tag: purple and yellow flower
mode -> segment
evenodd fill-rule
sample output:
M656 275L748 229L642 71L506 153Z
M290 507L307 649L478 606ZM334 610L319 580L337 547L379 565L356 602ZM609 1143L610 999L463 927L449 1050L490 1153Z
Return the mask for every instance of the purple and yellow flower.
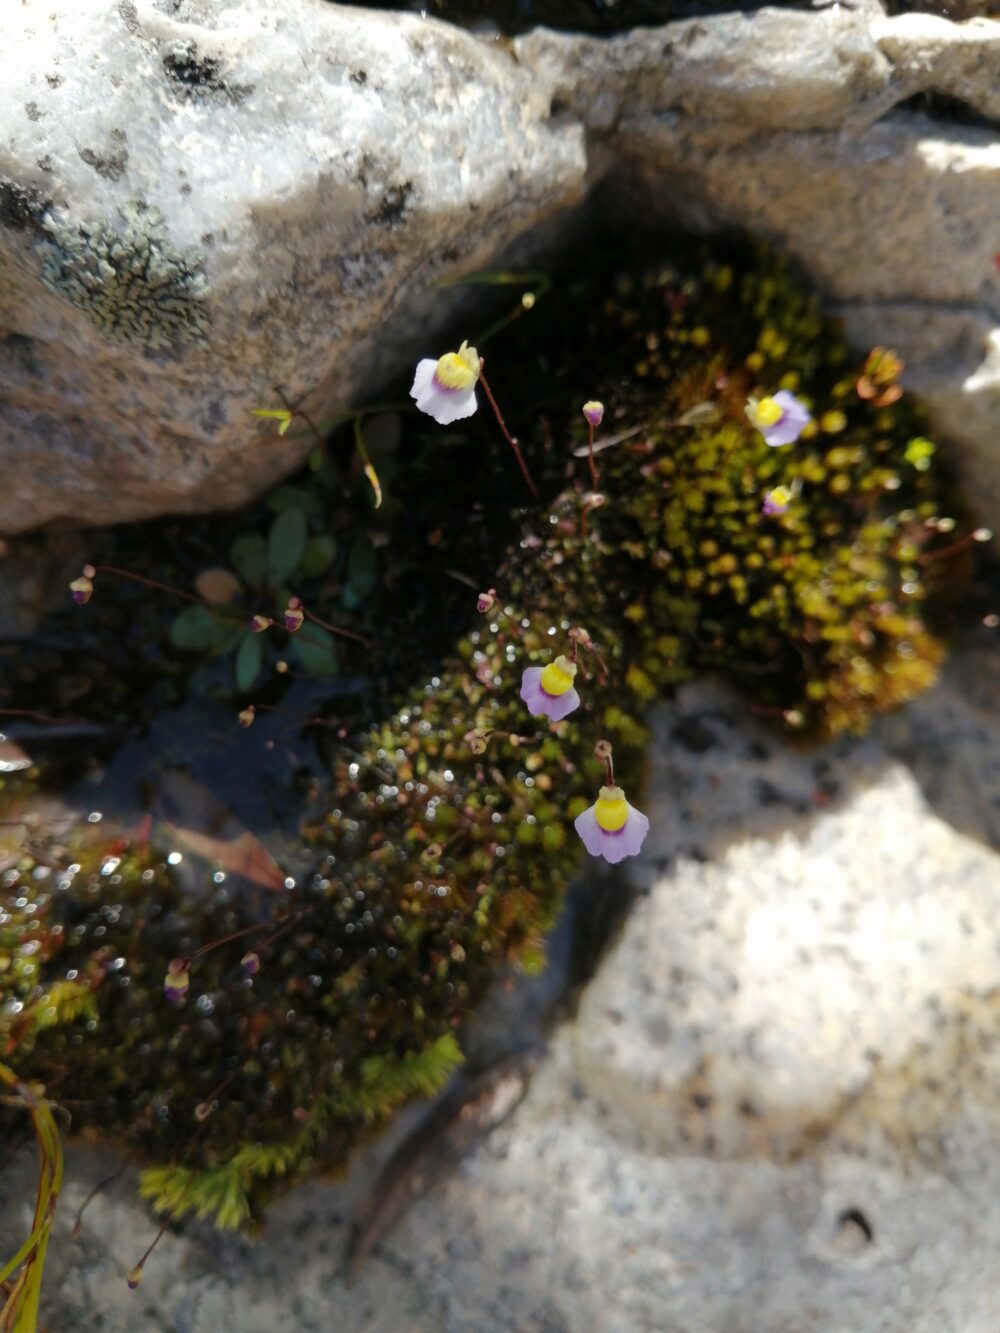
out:
M477 350L463 341L457 353L448 353L436 360L427 357L418 363L410 393L418 408L431 416L440 424L445 425L470 416L476 411L477 403L475 388L480 376L481 365Z
M174 1005L181 1005L186 998L190 983L189 972L189 962L185 959L173 959L169 965L164 982L164 995L168 1002Z
M649 819L626 801L623 791L619 786L601 786L597 801L575 819L574 826L590 855L604 857L610 864L616 864L627 857L638 854L649 830Z
M780 390L776 394L758 399L750 398L745 409L747 417L751 423L763 436L767 445L774 447L790 444L796 441L812 418L804 403L788 390Z
M80 577L72 581L69 585L74 602L80 605L85 605L90 600L93 590L93 580L96 575L96 568L91 564L87 563L82 568Z
M247 951L241 959L241 965L246 975L252 977L258 973L260 966L260 960L258 955L253 951Z
M81 576L71 582L69 585L74 602L79 605L84 605L89 602L93 591L93 584L91 579L85 576Z
M544 715L554 721L560 721L580 705L580 697L573 684L577 669L576 664L561 654L545 667L529 667L523 672L520 696L534 716Z
M762 512L765 516L772 517L780 516L786 513L791 503L793 496L792 490L788 487L783 485L772 488L765 493L762 505Z
M591 426L595 428L599 427L603 419L604 413L604 407L601 402L594 400L590 400L584 403L582 410L585 418Z

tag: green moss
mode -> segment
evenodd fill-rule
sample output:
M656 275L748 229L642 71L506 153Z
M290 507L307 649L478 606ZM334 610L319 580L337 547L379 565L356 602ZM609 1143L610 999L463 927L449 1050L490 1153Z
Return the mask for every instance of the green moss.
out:
M516 405L518 433L550 499L541 510L520 513L503 548L475 536L511 530L509 503L489 499L521 484L504 445L484 453L481 419L443 437L429 424L392 481L397 534L392 593L370 597L367 626L381 647L368 696L395 701L380 721L359 711L330 755L323 816L303 826L301 856L311 869L290 893L190 886L134 832L113 844L93 826L23 858L7 875L0 976L6 1002L0 1023L19 1074L45 1079L50 1095L72 1107L75 1127L115 1135L151 1161L142 1191L171 1217L194 1211L225 1226L245 1225L280 1182L344 1163L353 1147L407 1097L438 1088L460 1057L455 1034L501 968L536 969L581 850L570 820L593 800L602 775L592 749L599 736L613 740L618 779L640 804L647 703L692 674L718 670L739 683L753 704L798 734L834 735L910 698L932 681L942 646L925 622L929 574L952 565L927 559L944 505L932 454L909 443L927 430L908 398L880 407L858 396L848 353L780 263L761 257L745 268L715 262L618 279L602 292L570 284L490 351L492 387ZM521 670L565 650L570 626L585 626L601 655L584 654L583 709L556 727L530 719L517 695ZM809 400L817 426L797 445L770 450L744 418L746 397L786 386ZM579 404L596 396L608 406L602 436L623 438L598 454L605 505L583 514L589 485ZM186 1005L172 1009L161 994L168 961L259 925L193 962ZM498 588L498 606L482 618L455 568ZM796 495L784 517L762 517L762 493L781 483ZM259 973L244 977L239 958L251 945L262 959ZM468 732L490 736L485 753L473 753ZM336 578L321 609L336 613ZM411 508L413 494L427 497L417 522ZM427 647L451 638L430 666Z

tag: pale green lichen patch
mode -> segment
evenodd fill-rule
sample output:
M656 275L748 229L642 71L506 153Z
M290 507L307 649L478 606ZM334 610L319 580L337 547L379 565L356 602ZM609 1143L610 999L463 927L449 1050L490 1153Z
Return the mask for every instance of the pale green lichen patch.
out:
M84 312L101 333L111 341L161 351L184 343L206 344L210 321L207 304L208 286L201 255L174 247L157 210L137 202L122 208L116 221L85 222L60 209L47 209L40 222L42 237L34 246L40 260L42 281L49 289Z

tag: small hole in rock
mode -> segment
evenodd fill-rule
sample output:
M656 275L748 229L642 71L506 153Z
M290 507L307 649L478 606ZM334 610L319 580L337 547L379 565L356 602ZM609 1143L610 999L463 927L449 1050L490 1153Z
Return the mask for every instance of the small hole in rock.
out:
M842 1212L837 1219L837 1236L839 1240L850 1248L860 1248L874 1241L874 1229L866 1216L859 1208L850 1208Z

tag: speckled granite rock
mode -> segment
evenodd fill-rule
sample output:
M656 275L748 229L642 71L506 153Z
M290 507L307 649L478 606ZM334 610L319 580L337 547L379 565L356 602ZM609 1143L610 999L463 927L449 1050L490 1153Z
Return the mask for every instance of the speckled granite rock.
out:
M279 441L248 416L251 406L275 402L276 385L321 418L375 389L455 307L434 283L487 264L528 235L543 258L565 232L543 224L574 209L590 187L611 173L614 216L661 218L698 228L747 223L788 247L842 308L860 345L892 340L909 364L909 383L927 396L940 429L966 448L969 477L985 514L1000 501L995 425L1000 416L1000 276L994 263L1000 160L992 127L1000 78L998 23L905 16L887 19L877 5L715 16L602 40L540 30L507 44L412 15L370 13L313 0L121 0L29 0L0 8L4 93L0 117L0 531L238 505L300 461L309 441ZM960 100L980 125L925 117L902 105L923 92Z
M453 1177L440 1183L377 1248L353 1289L345 1287L343 1255L349 1220L370 1180L370 1160L341 1188L312 1185L275 1208L267 1235L256 1244L189 1229L164 1241L138 1294L129 1294L123 1278L151 1226L123 1183L92 1204L80 1242L67 1237L72 1208L109 1163L77 1151L49 1275L51 1327L214 1333L218 1328L364 1331L562 1333L993 1333L1000 1323L999 1061L996 1039L1000 988L1000 675L997 648L968 650L927 698L880 724L869 739L796 754L747 720L742 705L709 686L689 689L661 712L652 772L654 829L636 877L645 890L570 1022L560 1028L522 1106ZM26 1203L2 1213L6 1249L29 1214ZM23 1167L2 1179L6 1200L26 1191Z

